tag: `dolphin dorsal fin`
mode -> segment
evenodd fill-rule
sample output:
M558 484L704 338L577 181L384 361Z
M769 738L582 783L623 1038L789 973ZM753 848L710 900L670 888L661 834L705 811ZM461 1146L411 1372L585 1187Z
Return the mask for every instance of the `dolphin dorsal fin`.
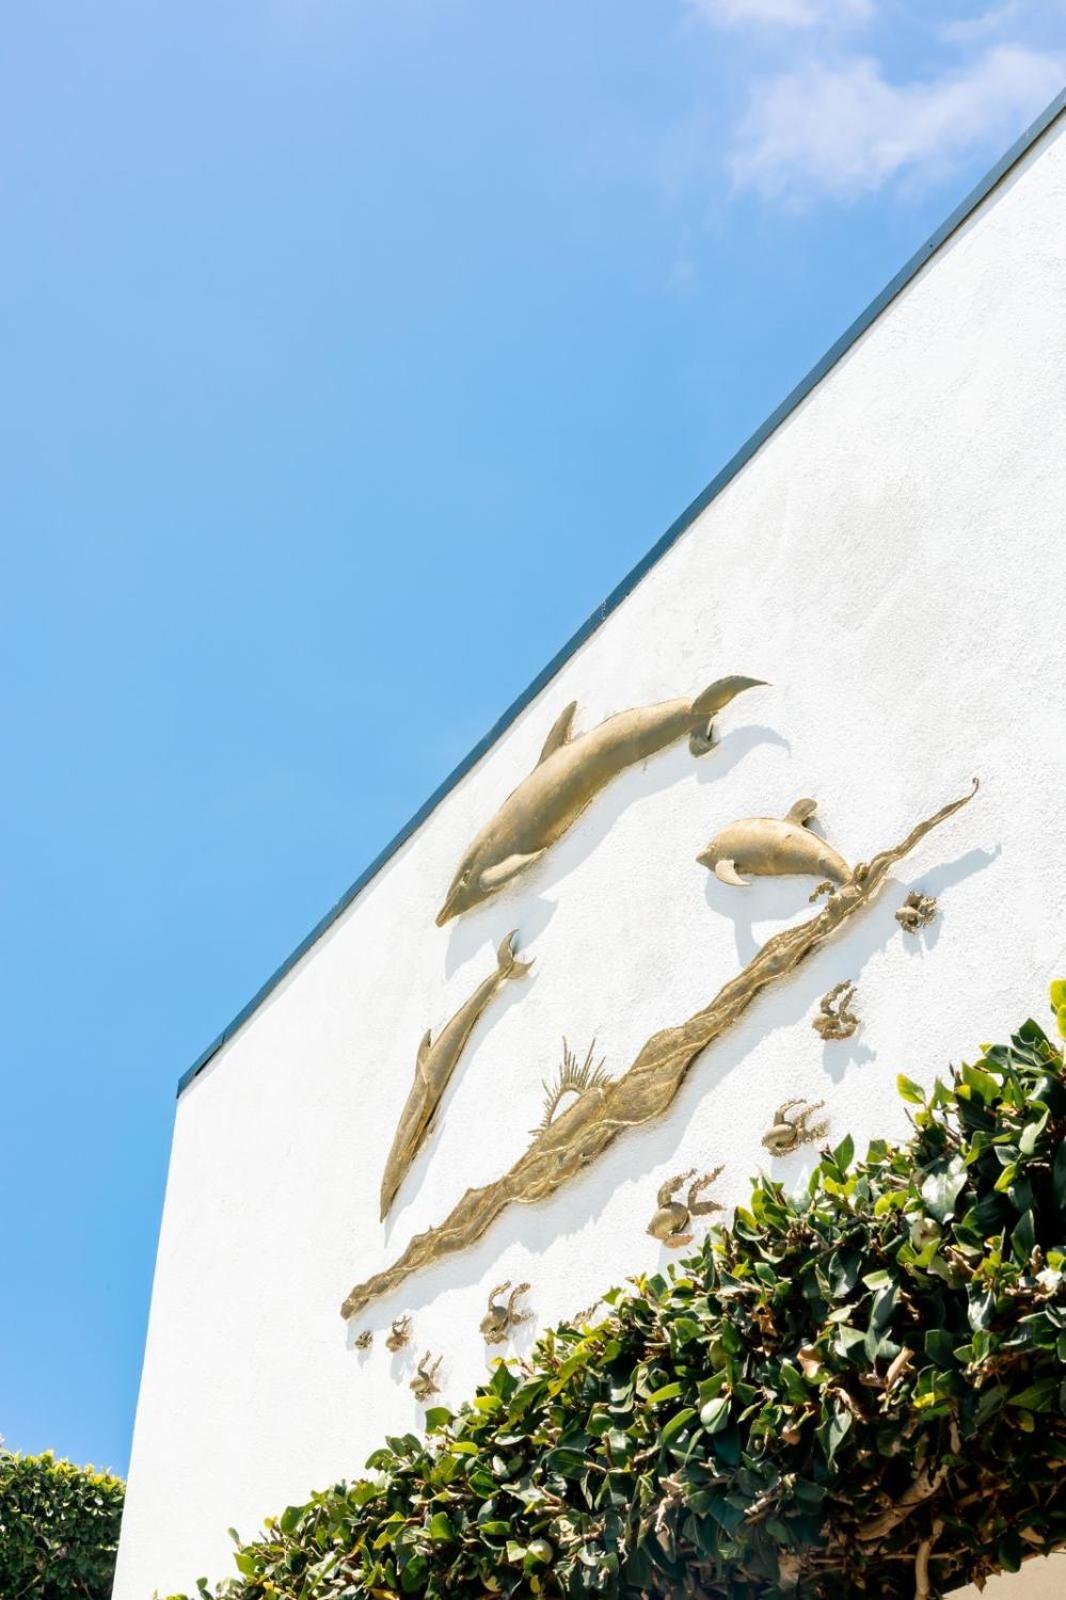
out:
M538 766L557 750L569 742L577 704L576 700L569 703L560 713L548 734L537 762Z
M784 820L790 823L801 826L806 825L816 812L817 802L811 798L801 798L790 808Z

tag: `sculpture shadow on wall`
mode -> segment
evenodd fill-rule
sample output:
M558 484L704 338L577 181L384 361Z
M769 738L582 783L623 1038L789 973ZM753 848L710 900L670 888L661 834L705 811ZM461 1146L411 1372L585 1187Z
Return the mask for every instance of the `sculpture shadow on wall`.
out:
M496 995L488 1013L480 1017L464 1050L457 1069L449 1081L431 1119L430 1128L406 1173L383 1225L386 1243L390 1240L397 1220L418 1196L434 1157L438 1137L448 1118L452 1102L465 1073L469 1071L480 1044L492 1029L538 980L538 967L534 964L532 970L522 980L521 984L509 984ZM520 955L528 959L527 952L520 949Z
M990 850L975 849L953 862L943 864L922 875L906 886L907 890L916 889L939 900L943 892L985 866L989 865L1002 854L1002 846L998 844ZM904 935L904 947L910 956L920 958L935 948L940 938L945 915L950 915L950 900L947 908L942 904L938 905L936 916L930 924L919 929L917 933Z
M849 977L859 983L861 1016L861 975L872 955L898 937L908 954L921 954L921 937L902 932L894 914L905 895L914 887L938 896L943 892L989 866L1002 851L998 845L991 849L973 849L951 861L939 865L907 882L890 879L866 922L835 952L828 949L819 953L827 974L838 976L845 968ZM823 1063L827 1076L835 1083L840 1083L849 1067L873 1060L877 1053L863 1040L861 1027L856 1035L846 1040L826 1041L823 1047ZM927 934L939 928L942 911L934 924L920 932Z
M747 724L728 731L706 757L696 759L680 744L617 776L549 851L545 859L517 880L513 888L497 894L491 900L452 922L445 961L445 975L450 977L486 944L498 941L498 930L506 925L518 928L523 947L531 946L551 921L558 901L549 894L599 847L629 807L643 802L694 776L701 785L725 779L745 756L760 745L772 745L790 751L789 741L767 725Z

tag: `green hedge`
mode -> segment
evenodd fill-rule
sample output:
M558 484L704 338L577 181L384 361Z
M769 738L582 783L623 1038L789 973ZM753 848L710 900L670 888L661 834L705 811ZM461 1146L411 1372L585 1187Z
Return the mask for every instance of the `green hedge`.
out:
M235 1556L240 1574L213 1592L230 1600L350 1600L414 1595L452 1600L514 1595L703 1596L731 1600L838 1600L857 1595L920 1600L1066 1545L1066 1081L1062 1054L1031 1021L1005 1046L991 1047L928 1094L904 1077L899 1090L911 1108L913 1136L897 1147L876 1140L858 1163L850 1139L822 1157L801 1197L765 1176L754 1182L750 1201L687 1262L610 1294L602 1321L560 1327L541 1338L530 1363L500 1363L469 1405L427 1412L427 1437L393 1437L369 1459L370 1476L289 1508Z
M39 1456L18 1455L0 1448L0 1595L6 1600L109 1600L111 1593L124 1493L123 1481L113 1476L56 1459L50 1452Z

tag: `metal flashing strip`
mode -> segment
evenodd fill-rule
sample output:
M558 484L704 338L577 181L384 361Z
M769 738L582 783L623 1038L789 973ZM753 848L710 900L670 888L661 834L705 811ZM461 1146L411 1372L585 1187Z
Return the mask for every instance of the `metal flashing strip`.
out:
M674 544L909 283L1066 110L1066 88L1046 108L809 371L553 657L277 969L181 1077L176 1088L179 1096L362 891L560 670Z

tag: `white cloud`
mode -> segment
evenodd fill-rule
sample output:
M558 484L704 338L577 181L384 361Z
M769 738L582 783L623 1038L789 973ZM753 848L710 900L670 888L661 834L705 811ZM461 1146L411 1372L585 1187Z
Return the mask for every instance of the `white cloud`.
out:
M849 199L875 190L894 177L924 173L939 179L973 149L1006 145L1062 86L1063 61L1019 46L999 46L986 51L965 67L924 81L895 84L885 78L881 64L870 56L852 56L833 66L815 60L798 69L756 81L750 94L749 109L735 136L729 167L735 186L752 189L764 197L798 204L821 195Z
M715 26L730 27L763 26L804 28L841 23L851 24L868 20L875 14L874 0L686 0L691 12Z
M985 40L1000 32L1007 26L1020 20L1021 8L1017 0L1007 0L1006 4L982 12L974 16L942 24L938 30L941 38L948 43L965 45Z

